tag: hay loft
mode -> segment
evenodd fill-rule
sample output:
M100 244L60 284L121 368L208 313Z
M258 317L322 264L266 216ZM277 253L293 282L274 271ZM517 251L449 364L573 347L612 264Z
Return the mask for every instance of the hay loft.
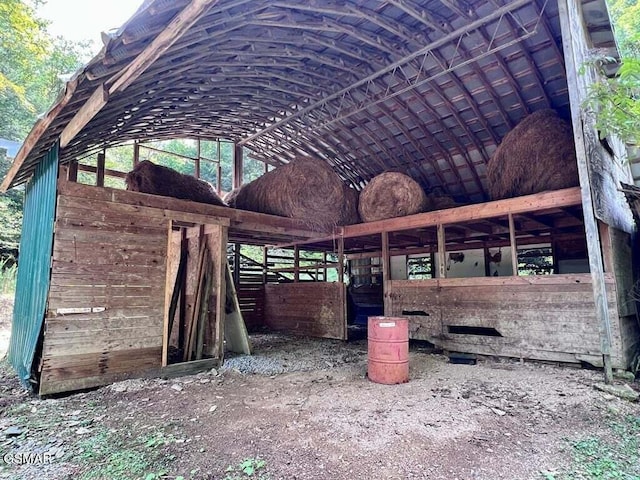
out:
M571 125L559 117L554 110L544 109L527 116L512 130L506 135L489 162L487 172L489 194L494 199L500 199L571 187L579 184L575 149Z
M396 172L384 172L371 180L360 194L359 207L359 212L363 221L368 222L419 213L425 211L427 204L427 197L419 184L410 177L402 173Z
M182 174L170 168L158 165L146 160L139 163L127 175L125 179L127 190L171 197L222 206L226 205L216 193L212 186L205 181L196 178L190 175Z

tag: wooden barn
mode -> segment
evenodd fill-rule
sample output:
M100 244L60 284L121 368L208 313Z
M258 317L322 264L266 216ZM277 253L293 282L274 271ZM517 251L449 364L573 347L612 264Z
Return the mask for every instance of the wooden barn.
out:
M222 362L226 349L244 351L240 310L248 327L347 340L349 325L375 313L410 317L410 338L426 340L445 351L593 365L610 370L630 368L638 349L639 327L633 288L634 219L620 186L637 182L622 145L614 139L600 139L592 117L581 106L598 73L583 66L594 54L617 56L605 0L345 0L341 1L149 0L114 35L104 35L104 49L68 82L56 104L35 124L2 185L2 191L25 184L26 197L15 309L9 359L22 380L43 395L92 387L131 377L176 374L210 368ZM285 217L116 188L126 173L109 167L110 150L131 145L131 169L146 157L154 141L189 138L197 143L197 153L181 157L195 177L201 177L205 162L215 162L218 193L221 189L221 143L231 147L233 188L244 184L249 162L263 162L263 172L274 171L301 155L331 167L346 187L360 192L371 179L385 171L403 172L417 182L428 196L448 199L437 208L409 215L319 229L309 219ZM529 174L534 190L492 199L492 185L546 159L534 153L539 144L555 145L553 141L536 140L522 168L505 164L490 176L489 165L508 133L530 114L549 109L566 121L573 146L564 168L576 172L574 183L554 188ZM202 155L202 142L217 144L218 160Z

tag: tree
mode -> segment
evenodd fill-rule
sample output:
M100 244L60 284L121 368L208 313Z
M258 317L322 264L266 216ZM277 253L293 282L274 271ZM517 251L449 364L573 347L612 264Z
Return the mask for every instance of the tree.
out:
M43 113L52 105L64 82L62 75L74 72L81 64L80 58L86 54L88 44L69 42L61 38L52 38L46 31L47 23L36 17L33 6L37 5L37 0L32 4L17 0L0 0L0 74L0 137L21 142L27 135L39 114ZM0 259L17 255L22 219L23 189L15 189L0 196ZM5 150L0 150L0 178L4 178L10 166Z
M0 265L7 258L17 258L20 239L20 234L22 221L23 193L23 189L14 189L0 196ZM10 162L4 149L0 149L0 177L4 178L10 166Z
M596 54L589 64L599 71L601 80L592 86L584 106L596 114L596 126L604 137L613 133L623 141L630 144L640 144L640 4L635 0L609 0L608 4L615 30L621 56L619 69L615 77L606 77L604 65L617 61L612 58Z
M0 137L21 141L25 138L39 114L43 113L52 105L64 82L62 75L75 72L81 64L80 58L85 55L89 45L85 43L68 42L60 37L52 38L46 30L47 22L37 18L32 5L37 5L37 1L32 4L17 0L0 0L0 57L2 61L0 68L0 110L3 120L0 124Z

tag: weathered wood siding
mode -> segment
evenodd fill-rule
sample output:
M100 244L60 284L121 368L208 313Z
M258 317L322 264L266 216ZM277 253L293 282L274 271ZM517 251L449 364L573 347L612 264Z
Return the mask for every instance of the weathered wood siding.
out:
M238 300L243 318L246 326L249 331L254 331L260 327L264 326L265 292L265 287L263 284L249 283L242 283L242 279L237 289Z
M61 194L58 199L53 250L51 284L46 315L41 365L40 395L100 385L150 369L161 365L163 314L166 274L166 258L168 238L168 222L161 210Z
M597 74L593 67L588 67L593 48L582 12L583 8L579 0L562 0L559 5L570 100L573 106L572 113L574 128L578 126L582 128L583 137L576 136L576 141L584 143L584 151L578 143L577 153L586 155L589 176L589 186L582 184L582 188L591 188L596 218L627 233L632 233L634 229L631 211L620 189L620 182L633 183L630 166L626 161L626 154L622 145L616 144L619 140L610 138L617 155L609 154L599 140L599 136L593 116L584 109L578 107L587 99L590 85L598 81Z
M429 341L446 350L480 354L532 359L568 362L586 361L601 366L599 326L596 320L590 274L424 280L414 281L390 281L386 297L393 316L406 316L410 318L410 338ZM617 309L614 277L606 274L608 304L612 323L612 359L614 367L625 368L627 360L623 343ZM455 333L456 327L462 327L462 333ZM502 336L490 336L486 333L498 334ZM472 330L480 327L488 330Z
M289 333L327 338L346 339L346 328L345 285L340 283L306 282L294 283L272 284L265 285L265 324L275 330L281 330Z

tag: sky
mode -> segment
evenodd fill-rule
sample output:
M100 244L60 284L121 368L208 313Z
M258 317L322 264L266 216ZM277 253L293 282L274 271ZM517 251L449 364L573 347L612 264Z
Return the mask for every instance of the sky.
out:
M95 54L99 51L102 45L100 33L120 26L133 15L143 0L46 0L44 4L38 7L36 11L39 17L51 21L49 32L55 36L59 35L69 40L77 41L92 40Z

